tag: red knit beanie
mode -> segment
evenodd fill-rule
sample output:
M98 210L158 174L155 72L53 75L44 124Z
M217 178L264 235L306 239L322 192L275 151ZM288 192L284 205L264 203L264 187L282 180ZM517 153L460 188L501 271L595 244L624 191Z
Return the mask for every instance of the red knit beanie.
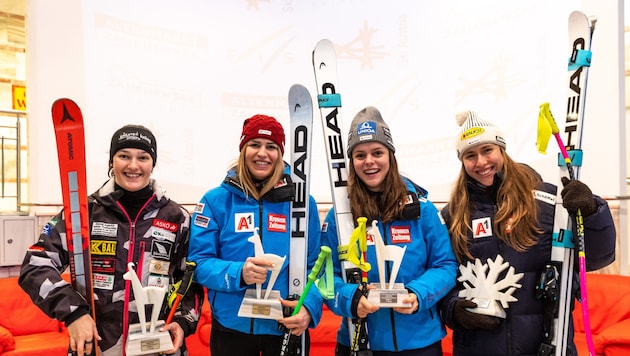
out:
M282 125L273 117L259 114L257 114L245 120L243 126L239 147L239 151L242 149L246 142L256 138L263 138L271 140L279 146L282 153L284 155L285 137Z

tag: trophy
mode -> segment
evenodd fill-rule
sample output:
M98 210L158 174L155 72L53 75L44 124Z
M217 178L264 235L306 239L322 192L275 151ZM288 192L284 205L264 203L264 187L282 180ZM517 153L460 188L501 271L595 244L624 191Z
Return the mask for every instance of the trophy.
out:
M495 260L487 259L487 264L482 264L481 259L475 259L474 265L469 261L465 266L460 264L459 268L461 275L457 280L463 283L465 289L459 291L459 297L463 297L476 303L478 308L466 308L471 312L503 318L507 317L504 309L509 307L508 302L513 302L518 300L512 295L516 289L522 287L517 282L522 278L523 273L515 274L514 267L505 262L501 255L497 255ZM509 267L505 276L501 280L497 281L499 274Z
M159 287L155 286L143 286L134 269L134 262L128 262L128 270L123 276L124 279L130 281L133 289L136 308L139 316L139 323L130 325L126 348L126 355L141 355L161 352L173 349L172 341L168 331L158 331L165 324L163 320L157 321L168 286ZM145 310L145 305L152 305L152 311L149 325L147 325Z
M377 259L377 266L379 277L379 282L370 284L368 299L369 302L380 307L388 307L392 308L399 307L411 307L411 303L402 303L408 296L408 292L403 283L395 283L396 278L407 246L402 247L394 245L385 245L383 239L377 226L377 221L373 219L371 228L367 231L367 235L371 236L371 240L374 242ZM392 265L389 281L385 281L385 267L386 261L390 261Z
M263 258L273 262L273 266L268 268L270 274L264 296L262 294L262 284L257 283L255 289L247 289L245 295L238 312L238 317L245 317L267 319L278 320L284 318L283 313L282 306L280 302L280 292L272 289L283 266L286 256L281 257L277 255L264 252L257 227L253 235L247 240L254 244L255 257L259 258Z

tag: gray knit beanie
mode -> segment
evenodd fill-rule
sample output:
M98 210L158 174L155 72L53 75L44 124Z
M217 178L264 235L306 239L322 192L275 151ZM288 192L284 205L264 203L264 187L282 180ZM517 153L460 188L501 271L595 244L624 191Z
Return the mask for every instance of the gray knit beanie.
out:
M383 119L379 111L374 107L369 106L358 112L352 121L350 127L348 139L348 147L347 152L348 156L351 156L352 151L355 146L361 143L370 142L378 142L384 145L393 152L396 152L390 130L388 126Z
M456 140L456 145L457 155L460 161L465 151L480 144L487 143L491 143L506 148L506 143L503 135L500 129L491 122L484 119L475 112L469 110L456 114L456 122L462 128Z

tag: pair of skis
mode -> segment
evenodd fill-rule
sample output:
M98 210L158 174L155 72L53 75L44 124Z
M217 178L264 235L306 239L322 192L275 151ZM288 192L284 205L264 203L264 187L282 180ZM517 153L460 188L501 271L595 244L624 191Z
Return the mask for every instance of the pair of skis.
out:
M548 270L549 276L546 283L553 285L551 292L553 307L549 312L553 313L553 320L545 320L552 325L545 325L545 338L538 352L538 356L564 356L568 353L569 336L574 331L569 329L573 303L573 286L575 245L571 227L577 226L580 287L587 344L590 354L594 355L594 347L591 334L586 291L586 276L583 225L580 211L573 221L562 205L561 189L562 185L561 178L578 179L582 160L582 135L588 72L591 61L591 42L595 24L595 20L578 11L573 11L569 17L569 48L567 108L563 139L546 103L542 105L539 117L539 149L542 153L549 137L541 133L541 123L548 123L561 151L558 158L560 172L556 202L551 259L551 263ZM544 290L546 286L540 285L538 290Z

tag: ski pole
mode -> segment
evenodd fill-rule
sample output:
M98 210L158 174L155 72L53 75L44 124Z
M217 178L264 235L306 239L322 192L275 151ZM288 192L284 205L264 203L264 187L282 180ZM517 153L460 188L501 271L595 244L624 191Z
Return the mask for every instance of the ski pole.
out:
M590 324L590 320L588 312L588 307L586 283L586 264L585 243L583 217L579 208L576 213L576 227L578 242L579 280L580 278L580 290L582 302L582 311L584 323L586 340L590 355L595 355L594 346ZM549 108L549 103L540 104L539 121L542 119L548 123L559 147L571 180L575 180L575 174L573 168L571 159L560 136L558 127Z
M321 246L319 254L314 266L309 274L307 278L307 283L291 315L292 316L297 315L311 287L314 282L319 276L320 272L325 261L329 257L331 253L331 249L327 246ZM284 356L288 355L288 348L289 342L291 335L291 330L287 328L284 333L280 355Z
M186 270L183 276L177 289L175 299L171 305L171 309L167 318L165 324L171 323L175 313L183 296L185 295L189 288L192 281L193 274L196 267L196 263L191 261L186 261Z

